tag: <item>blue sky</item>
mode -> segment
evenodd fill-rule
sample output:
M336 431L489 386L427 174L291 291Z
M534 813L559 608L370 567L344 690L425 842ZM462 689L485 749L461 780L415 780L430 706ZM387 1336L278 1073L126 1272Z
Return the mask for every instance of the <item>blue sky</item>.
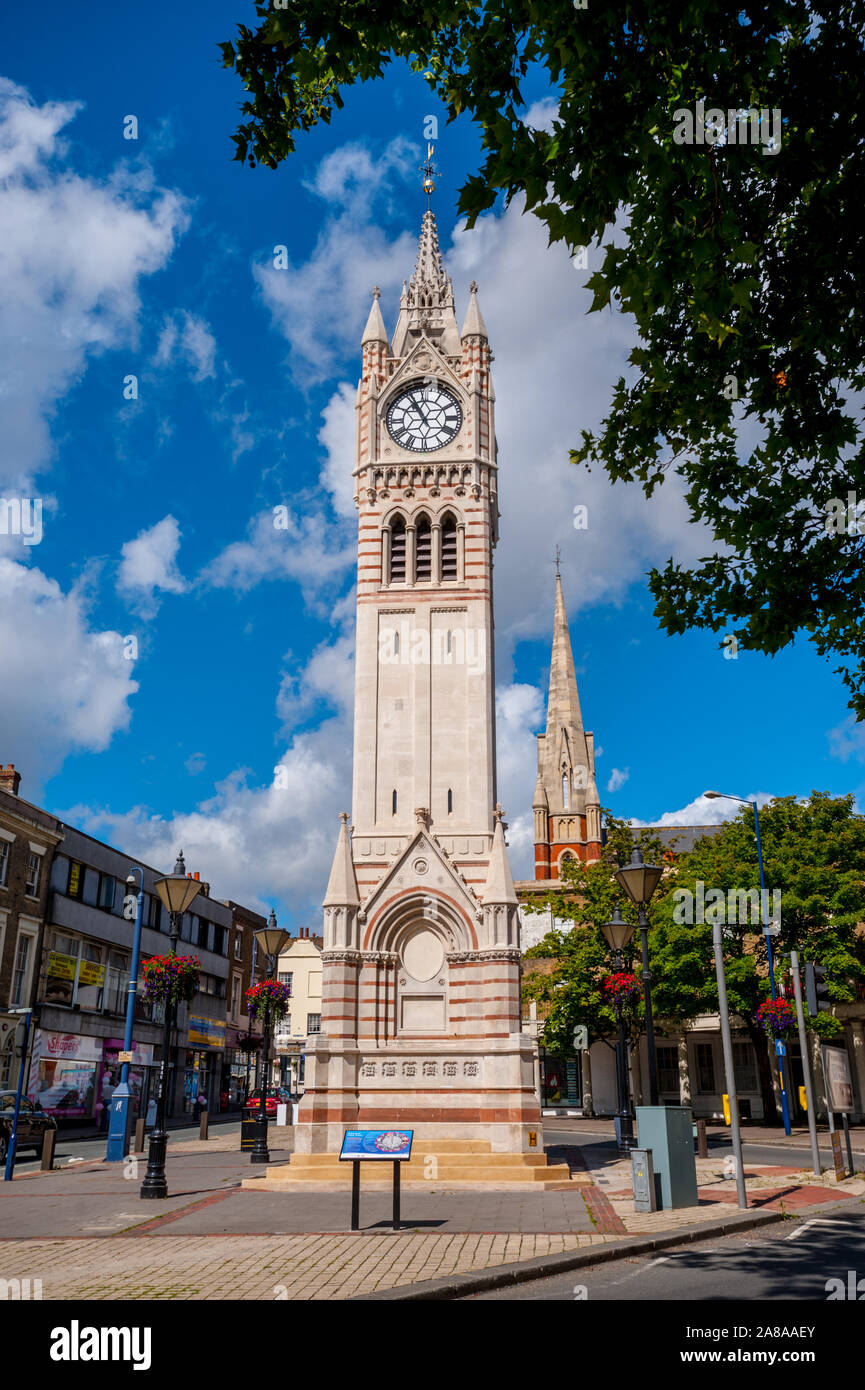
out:
M0 758L22 770L22 794L150 863L169 866L179 845L219 895L276 907L286 925L315 924L339 821L350 794L354 527L350 485L359 340L375 283L392 327L401 279L411 273L424 201L418 176L425 116L443 114L421 79L398 67L381 83L351 91L330 126L300 138L296 155L277 172L245 169L231 159L241 86L222 66L217 44L255 19L252 5L218 2L205 7L19 6L6 17L0 92L0 399L3 416L0 495L43 499L43 536L38 546L0 535ZM595 731L601 796L619 815L701 821L727 812L698 798L705 786L760 796L863 790L863 739L849 719L842 683L804 640L773 661L744 652L728 661L710 634L668 639L658 631L642 575L671 554L685 562L709 550L709 538L688 523L675 477L653 498L569 467L566 450L600 415L634 339L627 319L586 313L585 278L518 207L495 209L471 234L455 222L457 188L479 159L471 122L441 124L435 209L461 316L474 277L495 353L502 529L495 564L500 784L517 876L529 872L535 733L542 725L552 619L555 545L559 544L585 723ZM549 93L530 91L532 122L549 115ZM274 531L273 507L289 507L289 531ZM574 506L588 506L588 529L573 529ZM138 140L123 139L125 116L138 117ZM273 268L276 245L287 247L289 269ZM138 400L123 399L127 377L137 377Z

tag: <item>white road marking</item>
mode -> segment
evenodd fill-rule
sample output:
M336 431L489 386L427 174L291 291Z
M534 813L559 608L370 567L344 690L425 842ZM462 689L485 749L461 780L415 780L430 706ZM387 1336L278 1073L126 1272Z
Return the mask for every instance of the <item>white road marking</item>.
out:
M832 1219L813 1218L805 1222L799 1227L784 1238L786 1242L795 1239L812 1227L821 1226L841 1226L846 1227L850 1225L847 1221Z

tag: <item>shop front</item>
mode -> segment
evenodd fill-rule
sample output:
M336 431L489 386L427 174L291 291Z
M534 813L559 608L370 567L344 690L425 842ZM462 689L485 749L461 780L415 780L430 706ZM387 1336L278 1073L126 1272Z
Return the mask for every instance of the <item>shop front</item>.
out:
M242 1108L253 1085L257 1062L257 1054L263 1041L258 1034L232 1028L227 1030L222 1066L222 1081L220 1093L220 1109L232 1110Z
M98 1103L101 1110L100 1082L103 1063L103 1039L80 1034L50 1032L37 1028L34 1035L27 1092L30 1099L39 1102L44 1110L57 1120L96 1121Z
M130 1104L130 1115L133 1123L141 1116L145 1115L151 1094L155 1094L157 1087L154 1071L153 1046L132 1041L133 1060L129 1067L128 1080L131 1095ZM121 1077L121 1064L118 1056L123 1047L123 1039L104 1039L102 1065L99 1086L101 1107L97 1105L100 1128L107 1130L110 1101Z
M542 1108L555 1106L578 1107L582 1104L582 1090L581 1059L576 1053L561 1055L548 1052L542 1045L539 1049L539 1061Z
M216 1112L219 1108L219 1099L222 1088L222 1060L225 1049L226 1025L224 1020L215 1019L199 1014L190 1014L185 1065L183 1106L185 1114L197 1113L199 1109L198 1098L202 1096L206 1097L208 1109Z

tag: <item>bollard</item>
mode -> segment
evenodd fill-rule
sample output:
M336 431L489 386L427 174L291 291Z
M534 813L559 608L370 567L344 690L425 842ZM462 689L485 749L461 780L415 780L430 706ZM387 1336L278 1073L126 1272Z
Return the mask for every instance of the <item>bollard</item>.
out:
M701 1119L696 1120L697 1140L697 1153L700 1158L709 1158L709 1156L706 1120Z
M208 1136L208 1127L209 1115L207 1111L203 1110L200 1116L200 1134L199 1136L201 1140L207 1140Z
M137 1154L143 1154L145 1151L145 1137L146 1121L143 1116L136 1121L135 1132L134 1147L133 1152Z
M51 1171L53 1167L54 1156L57 1133L56 1129L47 1129L44 1135L43 1141L41 1161L41 1171Z

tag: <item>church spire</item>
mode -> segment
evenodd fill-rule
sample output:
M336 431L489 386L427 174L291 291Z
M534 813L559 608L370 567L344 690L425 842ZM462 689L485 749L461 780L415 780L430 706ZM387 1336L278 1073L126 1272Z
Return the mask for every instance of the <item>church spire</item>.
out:
M547 741L558 743L560 730L578 730L582 733L582 721L575 670L559 565L557 561L555 612L547 716Z
M408 354L421 337L425 337L447 355L458 355L461 351L461 342L454 310L454 295L452 281L445 271L439 241L435 215L430 209L423 216L415 268L401 298L399 315L394 334L392 351L395 358Z

